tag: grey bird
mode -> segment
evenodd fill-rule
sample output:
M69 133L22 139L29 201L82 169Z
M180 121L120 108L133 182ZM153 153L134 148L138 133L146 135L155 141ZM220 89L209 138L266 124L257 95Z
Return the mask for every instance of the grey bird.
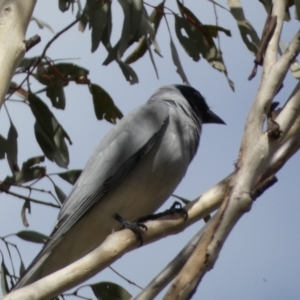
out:
M14 289L27 285L70 264L79 259L100 245L112 231L120 229L121 225L114 217L116 213L129 221L135 221L139 218L153 213L160 207L173 192L184 176L191 161L197 152L203 123L214 123L225 124L223 120L211 111L200 93L191 86L183 85L166 85L157 90L145 104L135 109L116 124L113 128L103 139L94 151L70 194L65 201L60 211L54 228L47 242L17 283Z

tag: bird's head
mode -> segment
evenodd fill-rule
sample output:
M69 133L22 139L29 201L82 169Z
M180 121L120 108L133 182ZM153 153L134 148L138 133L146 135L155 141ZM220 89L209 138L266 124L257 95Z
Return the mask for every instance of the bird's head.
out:
M185 98L188 102L193 110L201 117L203 123L209 123L226 124L222 119L209 109L209 108L205 100L199 91L188 85L183 85L177 84L179 85L174 85L180 92Z

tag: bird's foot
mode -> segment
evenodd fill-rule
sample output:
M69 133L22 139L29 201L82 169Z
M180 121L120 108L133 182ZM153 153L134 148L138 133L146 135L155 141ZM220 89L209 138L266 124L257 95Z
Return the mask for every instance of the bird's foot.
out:
M119 215L115 213L114 217L116 220L122 224L122 229L130 229L135 235L137 239L140 243L140 246L144 245L143 244L143 240L142 233L143 235L143 230L147 231L147 229L148 229L146 225L139 221L137 222L131 222L125 219Z
M183 208L180 202L176 201L175 201L170 208L166 210L163 212L139 218L138 221L139 222L143 223L147 221L154 220L156 220L162 217L176 214L177 213L181 214L184 218L186 220L188 216L188 214L185 208Z

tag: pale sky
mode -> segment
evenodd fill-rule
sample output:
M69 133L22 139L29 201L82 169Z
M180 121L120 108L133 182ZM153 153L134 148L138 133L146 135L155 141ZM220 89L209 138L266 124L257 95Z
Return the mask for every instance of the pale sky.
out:
M296 154L278 174L279 182L269 190L253 204L252 210L241 219L228 238L214 267L204 278L194 298L210 300L224 299L263 300L300 299L300 261L299 257L300 243L299 228L300 194L296 187L300 179L299 154ZM224 75L211 68L203 58L197 64L188 57L177 41L174 30L172 34L185 72L191 84L201 92L212 109L226 122L228 126L205 125L198 154L191 164L186 176L174 193L191 200L200 195L231 172L236 161L247 113L258 87L261 72L250 82L246 79L252 70L254 57L247 50L240 37L235 21L227 11L218 8L219 25L230 30L232 34L230 38L221 33L221 46L230 78L234 81L236 90L234 94L230 89ZM148 55L132 65L139 77L140 83L132 86L127 82L118 66L113 62L108 67L101 66L107 54L103 45L91 55L90 32L79 33L76 26L67 32L52 45L47 54L53 59L66 58L77 58L71 61L90 70L90 81L104 87L124 114L147 101L153 92L162 85L181 82L171 58L168 35L165 24L162 20L157 39L164 58L154 55L159 74L158 81ZM44 95L40 95L54 113L71 137L73 145L69 147L70 155L69 169L82 169L92 151L112 125L104 121L97 121L93 110L92 99L87 86L71 83L66 89L67 105L64 112L51 107L50 100ZM137 249L113 264L114 268L124 276L142 286L146 286L151 279L170 261L203 225L202 220L176 236L168 237L154 244ZM7 107L19 134L19 164L32 156L43 155L35 139L33 129L34 119L28 107L22 104L8 103ZM0 237L23 229L20 214L23 201L1 193L0 226ZM33 15L49 24L57 32L67 25L74 19L76 11L62 14L54 1L39 0ZM37 205L32 205L32 213L28 217L30 225L29 229L49 234L57 214L57 210ZM243 1L246 16L260 35L266 16L265 12L258 1ZM215 24L215 19L212 4L207 1L185 1L186 6L190 8L204 24ZM43 41L30 51L26 56L31 57L40 54L48 40L54 35L46 29L40 30L33 21L29 27L27 38L39 33ZM109 270L105 270L88 282L112 281L121 285L134 295L138 295L139 290L123 280ZM41 247L40 245L25 243L16 238L11 238L11 242L18 243L27 266ZM119 39L122 23L122 12L117 1L113 1L113 28L112 45ZM284 83L284 87L275 99L283 104L297 82L289 74ZM298 29L299 23L291 22L285 25L283 39L286 44ZM6 137L9 125L6 113L2 108L0 118L1 134ZM11 173L6 160L1 160L1 180ZM48 173L64 171L53 163L46 161ZM67 195L72 187L61 180L54 178ZM170 207L174 200L170 198L160 210ZM42 183L43 188L50 189L51 185L44 179ZM178 11L172 1L167 1L166 5ZM41 88L35 82L32 87L33 92ZM83 289L82 294L92 296L88 289ZM168 15L169 23L173 29L173 17ZM36 193L35 198L51 199ZM225 6L227 1L218 1Z

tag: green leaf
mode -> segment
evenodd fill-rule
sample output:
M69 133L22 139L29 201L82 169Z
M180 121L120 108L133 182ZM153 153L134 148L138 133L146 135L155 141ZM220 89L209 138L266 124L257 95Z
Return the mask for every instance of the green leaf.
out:
M228 3L229 8L232 15L235 19L237 23L242 39L249 51L255 56L259 48L260 43L260 39L257 34L257 33L254 28L249 21L245 19L245 15L241 4L240 1L233 0L229 0Z
M27 68L33 65L38 61L39 57L34 57L28 58L26 57L22 59L18 67L19 68Z
M121 61L117 61L127 81L129 81L131 85L135 84L139 82L137 75L133 69L127 64Z
M38 123L36 122L34 127L36 139L43 152L47 158L51 161L54 161L57 165L62 167L67 168L67 163L59 150L54 143L52 139L50 139L42 129Z
M103 35L107 28L111 15L111 1L107 1L87 0L80 22L79 27L79 31L84 31L88 22L91 30L91 37L92 43L91 52L95 52L99 46Z
M8 270L4 262L4 259L2 255L1 272L1 282L2 294L5 295L8 293L9 293L9 289L7 279L6 277L10 275Z
M142 19L144 11L143 4L143 0L135 0L131 1L123 0L118 0L123 10L124 19L121 36L119 40L113 48L107 47L108 52L109 52L107 57L103 63L103 65L107 65L113 61L113 60L120 61L123 55L127 48L131 46L135 41L137 42L146 33L144 24L142 24Z
M35 157L29 158L28 160L23 163L22 169L27 169L37 164L39 164L45 161L45 157L43 156L37 156Z
M119 59L117 53L118 55L118 51L119 43L118 41L117 44L112 48L107 52L109 52L107 58L104 60L103 65L106 66L112 62L112 61L117 60Z
M25 231L20 231L15 234L18 237L23 240L35 243L39 243L44 244L47 240L48 238L49 237L41 233L35 231L23 230Z
M198 50L193 40L189 37L183 35L182 33L182 29L184 29L184 19L174 14L175 20L175 32L179 41L181 45L189 56L196 62L200 60L200 50Z
M19 170L17 159L18 151L17 138L18 140L18 134L16 129L12 122L10 124L10 128L8 134L6 146L6 150L7 158L10 168L13 174Z
M47 86L46 91L46 95L51 101L53 106L59 109L64 109L66 104L66 100L64 91L64 87L68 85L71 80L79 84L88 84L89 82L88 76L89 72L88 70L80 66L70 63L60 63L56 64L52 64L49 66L39 69L37 73L32 75L42 84Z
M72 2L73 4L74 0L59 0L59 9L63 12L67 11L69 8Z
M298 20L300 20L300 2L299 0L295 0L294 2L295 6L295 18Z
M66 195L56 184L52 181L56 194L61 204L63 203L67 196Z
M109 2L102 4L104 5L100 5L99 6L100 2L99 0L97 7L96 7L94 12L91 17L90 21L90 25L92 29L91 36L92 42L92 46L91 51L92 53L96 51L102 39L102 35L106 26L108 19L108 15L110 11L110 9L111 3Z
M20 185L24 183L44 177L46 174L46 168L41 166L34 166L36 167L26 168L21 170L15 173L15 181L17 185Z
M157 77L158 80L159 78L158 72L155 62L150 46L150 42L148 37L146 37L147 48L149 53L150 59L152 63L154 69Z
M212 67L224 73L225 76L231 89L234 90L234 83L229 79L227 71L221 53L217 48L214 42L213 38L216 34L215 30L216 31L220 30L224 31L225 30L227 34L230 33L223 28L214 26L207 25L203 25L195 15L186 7L178 0L177 3L182 16L181 23L189 38L193 43L195 47L208 62ZM190 47L188 53L192 51ZM193 51L193 57L195 54Z
M181 13L183 17L182 20L182 24L188 36L193 42L197 49L206 60L210 61L214 60L214 59L217 54L217 50L214 43L212 36L206 31L203 25L189 9L184 6L177 0L178 5Z
M65 172L56 174L66 181L73 185L74 185L81 174L82 170L72 170Z
M66 101L64 90L64 86L62 82L60 81L57 82L51 85L47 86L46 90L46 94L49 99L50 99L53 106L59 109L65 109Z
M98 120L102 120L104 118L109 122L115 124L117 119L122 119L123 115L120 110L116 107L112 99L108 93L103 89L99 86L95 84L91 84L90 87L90 93L91 93L93 97L94 109L96 116Z
M176 48L171 36L170 37L170 43L172 58L174 63L177 68L176 71L180 76L183 82L189 84L189 82L181 64L179 56Z
M21 216L22 222L25 227L28 227L29 225L29 223L26 216L26 210L27 208L29 215L31 212L31 206L30 201L27 201L25 200L21 210Z
M49 109L46 104L42 101L35 94L30 94L28 98L30 105L30 107L36 119L35 128L35 132L36 138L46 157L50 160L55 162L58 166L66 168L69 162L69 155L67 146L65 140L66 138L72 145L70 138L64 129Z
M20 262L19 275L20 277L24 274L25 270L26 270L23 262L21 258Z
M0 159L4 159L5 157L6 149L7 145L7 141L0 133Z
M101 41L102 43L105 47L108 52L109 52L112 47L111 46L110 40L112 29L112 20L111 5L109 6L109 10L107 14L107 22L105 27L103 31ZM109 2L111 3L111 1Z
M154 47L155 46L155 42L154 40L162 18L164 13L164 4L165 0L158 5L154 8L147 21L153 24L153 34L150 35L151 42L154 43ZM147 46L146 37L144 34L144 36L140 38L138 44L131 54L126 58L124 62L127 64L130 64L136 61L143 56L146 52L148 47Z
M130 2L126 0L119 0L119 2L123 10L124 16L124 20L123 25L122 32L118 49L118 58L121 58L133 39L134 39L138 40L140 36L136 38L136 34L139 28L141 22L143 11L143 1L141 0L135 0Z
M131 294L126 290L122 287L114 283L110 282L101 282L96 284L90 285L90 286L95 296L100 300L127 300L131 299Z
M203 25L203 26L212 37L216 38L218 36L218 32L224 32L227 36L231 37L231 33L230 30L224 28L219 26L213 25Z
M61 74L64 77L69 79L70 80L78 81L80 78L81 77L87 77L90 71L82 67L72 63L59 63L52 66L50 66L49 69L48 73L52 75L53 75L57 74L57 70L59 73L61 78Z
M16 185L15 177L13 176L7 176L3 181L1 184L1 189L9 191L8 190L10 189L11 185Z

